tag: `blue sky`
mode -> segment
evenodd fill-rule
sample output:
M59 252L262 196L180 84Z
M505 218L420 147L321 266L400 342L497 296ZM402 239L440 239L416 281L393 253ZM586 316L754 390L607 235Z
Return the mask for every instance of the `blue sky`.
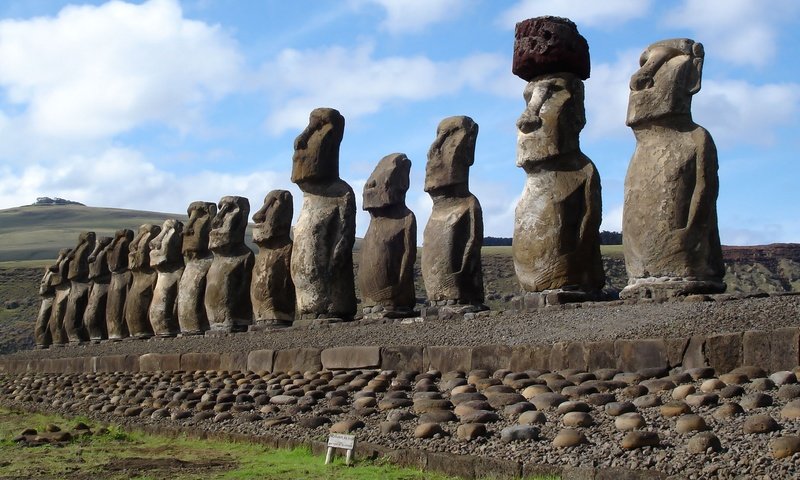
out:
M637 69L639 53L650 43L666 38L688 37L704 43L706 55L702 90L694 97L694 120L708 129L716 141L720 163L719 223L723 244L800 243L800 223L797 209L800 91L796 45L800 45L800 2L757 0L580 0L384 0L296 1L152 0L144 2L76 2L49 0L14 0L0 3L0 209L31 203L38 196L60 196L93 205L180 213L193 200L217 201L223 195L247 195L254 213L269 190L285 187L294 193L297 216L302 196L290 180L293 139L305 126L310 110L321 105L340 109L347 122L341 153L341 175L360 196L363 185L380 157L402 151L412 160L412 185L406 201L417 216L421 233L432 204L422 189L426 156L439 120L450 115L469 115L481 126L470 186L483 205L486 235L511 236L513 211L524 182L524 172L515 166L516 120L524 108L524 82L511 74L514 23L533 16L554 15L570 17L589 42L593 74L586 84L587 125L581 136L582 149L596 164L602 178L605 229L620 230L625 172L634 147L633 134L624 124L630 75ZM357 234L364 235L370 217L359 211Z

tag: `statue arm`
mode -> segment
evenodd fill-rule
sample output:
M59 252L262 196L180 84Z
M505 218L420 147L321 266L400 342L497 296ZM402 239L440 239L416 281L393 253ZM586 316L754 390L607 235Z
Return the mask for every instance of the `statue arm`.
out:
M352 250L355 234L355 224L354 217L355 207L354 194L351 192L346 195L343 203L337 207L337 222L340 226L341 234L337 240L332 251L331 264L333 268L341 268L346 264L345 259L347 255L352 255Z
M480 205L477 200L473 196L469 210L468 225L468 230L470 233L465 244L461 264L456 274L460 276L464 274L464 270L470 265L476 254L480 257L481 253L480 248L483 238L483 230L482 211ZM477 246L477 253L472 250ZM467 274L472 274L468 270Z
M598 235L599 232L590 232L589 229L593 229L599 227L601 220L602 210L602 201L600 180L599 175L595 168L592 168L588 180L584 185L584 202L585 208L581 222L578 240L580 241L588 238L587 235Z
M416 221L412 212L408 217L405 227L404 244L404 252L401 263L398 279L402 282L404 279L403 277L408 270L410 263L410 274L413 278L413 268L416 258Z
M686 223L686 229L691 228L696 224L698 212L702 213L708 211L718 192L717 164L717 153L716 148L710 136L701 126L693 134L697 146L695 162L696 173L695 183Z

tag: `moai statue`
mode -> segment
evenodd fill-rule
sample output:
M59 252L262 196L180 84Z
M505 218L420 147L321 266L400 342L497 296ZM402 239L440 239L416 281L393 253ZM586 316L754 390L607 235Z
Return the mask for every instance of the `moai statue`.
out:
M134 232L129 229L122 229L116 231L113 239L107 250L107 263L111 274L106 305L106 322L109 341L118 341L128 337L129 333L125 319L125 307L128 294L132 281L132 274L129 268L129 247L134 238Z
M305 323L312 322L316 319L331 322L352 320L356 312L355 284L353 270L352 250L355 242L355 196L351 187L339 177L339 149L344 133L345 119L336 109L318 108L311 112L308 126L295 140L291 180L303 191L303 204L294 232L294 242L291 263L291 275L295 286L298 318Z
M691 114L691 98L700 90L704 51L702 45L689 39L672 39L654 43L645 50L640 59L640 69L631 77L629 102L626 122L633 130L637 144L626 175L623 220L623 244L629 283L619 295L623 298L652 298L661 299L692 294L708 294L725 292L724 269L717 223L716 201L719 189L717 152L713 140L707 131L693 122Z
M212 222L217 212L217 204L210 202L197 201L191 203L187 210L189 219L183 231L182 252L184 257L185 267L179 283L177 303L177 311L179 327L182 335L199 335L209 329L209 325L204 301L207 275L213 260L213 255L208 246Z
M48 323L53 346L64 346L68 341L67 333L64 326L64 318L66 313L68 300L70 289L70 282L68 278L68 273L71 253L73 249L63 249L59 251L57 264L53 266L57 268L52 283L55 289L55 294L52 306L51 315Z
M88 259L89 263L89 271L90 291L87 305L84 316L84 323L91 341L95 343L108 338L106 318L107 303L111 274L108 263L109 248L113 239L105 236L97 239L95 246Z
M59 270L59 264L62 259L61 253L66 251L62 250L54 264L46 267L40 283L39 294L42 298L42 301L35 326L34 333L36 348L41 349L49 347L52 342L52 337L49 325L55 297L55 285Z
M382 158L365 185L363 193L363 209L370 213L371 220L362 244L358 272L358 283L362 298L364 317L386 317L395 318L413 316L416 302L414 279L414 266L416 258L416 220L412 211L407 208L405 198L409 185L411 162L404 153L395 153Z
M523 95L527 106L517 122L518 133L516 165L524 169L527 176L525 187L516 208L513 241L513 256L516 275L526 295L524 302L526 307L597 299L606 280L600 252L601 196L600 178L593 162L580 151L579 134L585 124L583 80L589 77L589 46L572 21L557 17L539 17L517 23L516 31L513 72L528 82Z
M291 224L293 213L293 199L291 193L285 190L273 190L266 195L262 208L252 217L255 224L253 231L253 240L258 246L258 253L256 254L250 293L253 310L254 324L250 330L260 330L291 325L294 319L295 307L295 289L291 276L292 241L290 237Z
M209 247L213 253L213 260L208 272L204 301L210 329L214 332L226 332L245 331L252 322L252 309L250 299L250 284L255 255L245 244L244 238L250 211L249 201L246 197L226 196L219 201L217 213L213 220L209 238Z
M470 118L463 115L442 119L437 129L437 136L429 150L424 189L433 199L433 208L423 234L422 274L430 306L438 306L440 311L452 311L456 313L465 313L483 310L484 291L482 275L481 250L483 239L482 209L476 197L470 193L468 185L469 168L474 162L475 145L479 126Z
M88 259L95 246L96 237L94 232L84 232L80 234L78 244L72 252L68 273L68 278L70 282L70 293L68 299L67 308L64 319L64 326L70 343L82 343L90 340L84 324L84 315L88 300L90 287L89 278L89 263Z
M149 311L157 278L157 274L150 264L150 254L151 250L150 243L161 231L161 227L154 224L145 224L140 227L136 236L130 244L129 249L128 262L132 275L132 281L125 305L125 320L130 336L139 339L145 339L153 336L153 330L149 318Z
M150 243L150 266L157 271L157 278L149 311L150 322L155 335L162 337L172 337L177 335L180 331L177 314L177 300L179 284L184 270L184 261L182 255L182 243L183 223L174 219L168 219L163 224L160 232Z

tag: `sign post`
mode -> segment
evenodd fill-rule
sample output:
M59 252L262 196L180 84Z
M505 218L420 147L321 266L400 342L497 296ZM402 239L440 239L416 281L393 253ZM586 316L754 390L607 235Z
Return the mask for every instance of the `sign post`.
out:
M353 453L355 445L355 435L340 434L336 433L331 433L328 441L325 462L326 466L331 461L334 448L345 449L346 451L346 465L350 465L353 458Z

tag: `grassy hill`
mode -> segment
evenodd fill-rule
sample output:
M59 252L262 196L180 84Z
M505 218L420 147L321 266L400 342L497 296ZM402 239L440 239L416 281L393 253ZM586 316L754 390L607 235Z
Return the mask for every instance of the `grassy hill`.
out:
M185 222L188 216L167 213L74 205L36 205L0 210L0 262L17 261L50 260L55 259L59 249L74 246L80 233L84 231L94 231L98 236L112 236L117 229L128 228L136 231L140 225L147 223L161 224L168 218L176 218ZM247 239L251 237L248 231Z

